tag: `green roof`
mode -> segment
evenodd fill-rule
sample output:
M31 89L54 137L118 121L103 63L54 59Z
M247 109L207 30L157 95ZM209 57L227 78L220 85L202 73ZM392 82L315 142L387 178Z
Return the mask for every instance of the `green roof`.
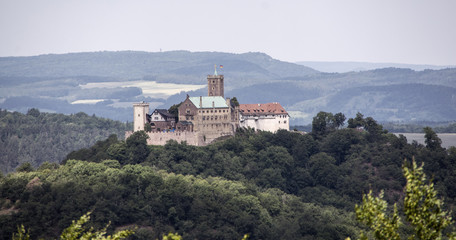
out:
M219 96L204 96L204 97L191 97L189 98L192 103L198 108L228 108L228 104L227 106L226 101L223 97ZM200 98L201 98L202 102L202 106L200 106Z

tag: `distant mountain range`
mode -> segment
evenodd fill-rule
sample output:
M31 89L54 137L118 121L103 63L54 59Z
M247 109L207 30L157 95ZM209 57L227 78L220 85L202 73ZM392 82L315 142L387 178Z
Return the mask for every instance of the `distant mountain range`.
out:
M223 69L217 68L218 73L225 75L225 97L236 96L241 103L256 103L279 102L290 112L292 125L310 123L318 111L343 112L348 117L354 117L358 111L379 121L456 121L456 68L416 71L409 68L384 68L365 71L352 71L341 73L330 73L318 71L307 66L276 60L263 53L253 53L235 54L216 52L195 52L181 51L150 53L146 52L121 51L123 52L102 52L43 55L30 57L0 57L0 108L24 112L33 107L45 111L65 113L75 113L80 111L117 120L132 121L132 102L149 101L152 107L166 108L185 99L185 95L198 96L207 94L207 89L202 89L191 92L182 92L166 99L149 94L155 89L145 90L144 85L149 82L206 85L206 75L214 73L214 65L223 65ZM99 84L91 88L83 87L91 84ZM134 81L142 84L131 85Z
M410 64L390 63L380 63L358 62L338 62L316 61L301 61L295 63L305 66L310 67L318 71L331 73L333 72L340 73L365 71L384 68L404 68L411 69L416 71L431 70L438 70L448 68L455 68L456 66L447 65L443 66L437 65Z

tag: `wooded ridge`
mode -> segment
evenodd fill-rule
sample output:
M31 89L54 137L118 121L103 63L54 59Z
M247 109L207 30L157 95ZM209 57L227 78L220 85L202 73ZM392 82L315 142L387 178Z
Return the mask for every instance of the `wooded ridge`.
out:
M321 112L314 117L311 134L303 134L297 132L279 131L275 134L267 132L255 132L250 129L240 130L236 136L205 147L196 147L171 141L164 146L150 146L146 144L147 135L143 132L137 132L124 141L112 136L95 144L91 147L70 153L62 165L44 164L35 170L30 166L23 165L14 173L0 178L0 209L1 239L8 239L18 224L24 224L34 237L54 238L72 220L92 210L92 224L97 230L111 220L110 232L119 227L134 225L138 227L135 235L136 239L153 239L169 232L177 232L187 239L239 239L248 232L252 239L343 239L347 237L356 238L360 228L353 216L354 205L360 202L363 193L385 191L384 199L391 203L401 199L405 182L401 170L404 160L415 158L419 164L423 161L426 174L433 177L435 188L446 203L446 208L453 209L456 198L456 148L442 149L437 133L426 127L426 145L408 144L404 136L396 136L387 132L372 118L359 114L348 120L348 127L340 130L342 115ZM400 231L408 232L408 226Z

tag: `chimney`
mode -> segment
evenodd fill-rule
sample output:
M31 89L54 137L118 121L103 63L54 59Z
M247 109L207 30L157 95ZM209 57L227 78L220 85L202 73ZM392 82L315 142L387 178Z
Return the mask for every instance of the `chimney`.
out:
M200 96L200 108L202 108L202 96Z

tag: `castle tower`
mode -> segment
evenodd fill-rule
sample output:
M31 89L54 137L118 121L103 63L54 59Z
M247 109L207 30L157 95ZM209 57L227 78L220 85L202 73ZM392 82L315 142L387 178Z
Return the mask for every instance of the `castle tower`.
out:
M215 72L215 75L209 75L207 76L208 84L208 96L220 96L224 98L224 76L222 75L217 75Z
M134 127L133 131L140 131L144 130L144 127L147 121L147 116L149 109L149 104L144 102L140 103L137 103L133 104L134 110Z

